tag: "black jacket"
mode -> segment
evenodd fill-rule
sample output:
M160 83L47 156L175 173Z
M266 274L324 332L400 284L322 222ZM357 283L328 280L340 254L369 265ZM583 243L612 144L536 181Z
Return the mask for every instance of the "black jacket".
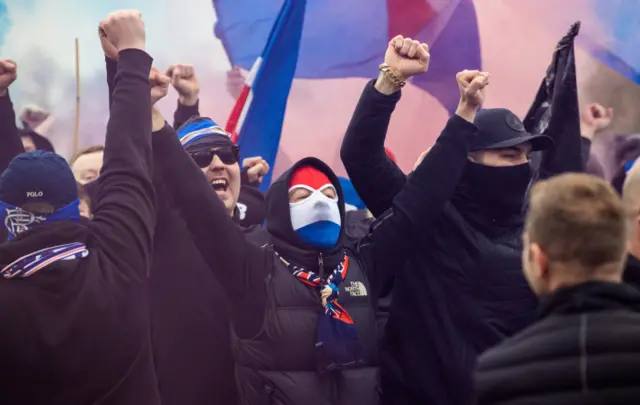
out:
M639 289L640 289L640 260L633 255L629 253L627 260L623 277L624 282L629 284Z
M150 342L147 278L151 259L152 240L155 223L155 196L151 179L152 164L150 98L148 76L153 61L146 53L136 50L121 51L115 79L115 87L107 132L105 159L99 191L94 206L94 221L60 222L38 226L0 246L0 266L5 266L23 255L48 247L70 242L84 242L90 253L85 259L55 262L26 279L0 279L1 322L4 326L0 338L0 404L73 404L154 405L159 403Z
M637 403L640 398L640 385L637 378L640 374L640 292L628 285L597 282L591 282L563 289L542 300L540 321L481 355L476 374L477 405L522 404L559 405L624 405Z
M217 403L232 404L238 403L234 380L234 367L230 343L229 309L222 289L198 250L164 183L162 166L168 165L155 145L161 134L153 133L154 167L153 181L157 196L157 222L155 231L149 291L154 361L162 405L209 405ZM106 58L107 82L111 92L116 63ZM100 178L87 187L90 193Z
M375 90L373 81L366 86L349 126L342 146L341 157L354 186L364 202L378 218L373 227L398 213L385 211L397 204L396 198L412 184L416 191L413 203L424 211L421 217L413 216L412 225L418 230L412 237L402 241L413 248L407 257L397 258L397 273L381 361L382 382L385 404L424 404L453 405L466 404L472 401L472 373L477 355L530 324L535 318L536 299L523 277L521 267L521 234L524 217L522 211L524 189L518 197L520 201L518 211L489 211L470 197L468 152L477 134L477 127L454 114L426 158L408 178L384 154L384 141L390 118L401 93L385 96ZM581 162L566 161L566 167L581 167Z

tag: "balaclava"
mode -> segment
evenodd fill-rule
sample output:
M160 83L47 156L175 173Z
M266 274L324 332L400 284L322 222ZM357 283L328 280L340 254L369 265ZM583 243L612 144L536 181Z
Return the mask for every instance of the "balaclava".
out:
M326 174L311 166L301 166L293 173L289 186L289 193L298 188L308 189L312 194L303 200L295 203L289 203L290 207L291 222L293 229L304 242L312 246L322 249L332 248L338 241L341 230L341 217L337 198L330 198L323 194L323 190L334 187Z
M39 150L29 153L24 153L15 157L0 177L0 217L9 232L9 239L38 225L58 221L78 221L80 217L76 182L72 172L64 158L52 152ZM55 211L48 213L28 212L20 207L30 203L45 203L53 207Z

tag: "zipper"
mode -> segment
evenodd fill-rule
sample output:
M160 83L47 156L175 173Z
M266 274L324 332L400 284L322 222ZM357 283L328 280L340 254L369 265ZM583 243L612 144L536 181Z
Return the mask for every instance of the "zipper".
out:
M319 253L318 260L319 270L319 274L323 275L324 271L324 263L323 254L321 253Z

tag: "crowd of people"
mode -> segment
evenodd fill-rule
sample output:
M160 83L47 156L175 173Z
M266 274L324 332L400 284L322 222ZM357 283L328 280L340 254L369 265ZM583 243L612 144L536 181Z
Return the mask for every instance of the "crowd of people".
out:
M596 174L601 170L589 151L594 133L608 125L614 111L592 104L583 114L583 129L560 134L573 142L556 142L557 134L530 134L516 114L505 108L481 108L492 77L487 71L463 70L456 75L461 101L432 147L420 155L411 173L403 174L384 146L389 122L407 79L429 71L429 45L399 35L390 41L378 77L366 84L345 135L340 152L345 168L367 211L348 210L340 181L329 165L314 157L301 158L275 180L264 195L256 188L271 167L259 156L240 161L239 148L213 119L199 115L199 84L193 66L178 64L159 71L145 48L145 27L139 11L123 10L109 14L98 27L105 60L110 112L105 143L83 150L67 162L28 119L42 123L47 117L20 116L24 128L18 129L9 90L19 71L16 61L0 59L0 216L2 220L0 311L0 404L211 405L310 405L633 404L640 393L640 243L640 164L627 155L617 189ZM154 106L172 85L180 96L171 126Z

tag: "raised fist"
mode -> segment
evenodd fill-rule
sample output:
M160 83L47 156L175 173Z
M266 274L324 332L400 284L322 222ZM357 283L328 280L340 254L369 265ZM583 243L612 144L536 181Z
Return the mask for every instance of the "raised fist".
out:
M176 64L169 67L165 75L171 79L171 83L178 93L179 95L179 102L184 105L194 105L198 100L200 88L198 80L195 74L194 68L190 65Z
M248 179L250 183L257 182L255 181L261 182L263 178L269 171L270 167L268 163L262 157L258 156L259 157L253 157L245 158L242 163L243 170L244 169L248 168L247 173Z
M136 49L145 50L145 27L140 12L136 10L121 10L109 14L100 24L100 28L104 33L107 39L114 47L118 52L127 49Z
M591 103L582 111L581 118L582 135L589 139L593 139L594 134L598 131L605 129L610 126L613 119L614 113L613 108L607 108L597 103Z
M456 78L460 91L460 96L461 94L460 102L466 106L476 109L482 105L484 101L484 89L489 83L490 74L487 72L482 72L475 70L465 70L456 74Z
M4 96L6 93L10 85L16 80L17 76L17 64L13 61L9 59L0 59L0 96Z
M430 59L429 48L427 44L398 35L391 40L386 51L384 61L390 68L393 73L401 80L405 80L418 74L424 73L428 70Z
M163 74L156 68L152 67L149 77L149 79L151 86L151 102L154 106L158 101L166 96L168 92L169 86L171 79L167 76Z
M118 50L109 40L103 27L106 20L104 20L99 24L98 31L99 37L103 51L106 57L115 61L119 60L118 59Z

